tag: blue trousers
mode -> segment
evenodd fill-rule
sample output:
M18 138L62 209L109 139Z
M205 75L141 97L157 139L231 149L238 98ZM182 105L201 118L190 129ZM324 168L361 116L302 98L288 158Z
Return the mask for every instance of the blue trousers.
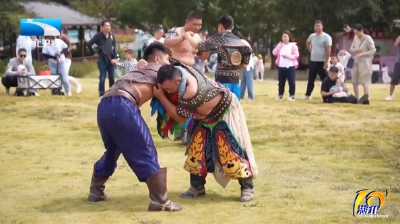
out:
M61 75L62 85L66 94L69 93L70 89L68 77L68 68L66 63L65 62L56 63L49 61L48 64L50 70L52 74L57 74Z
M250 100L254 100L254 92L253 73L253 69L250 69L250 71L248 71L245 69L243 69L242 72L242 76L240 85L241 93L240 99L243 99L247 88L248 96L248 97Z
M97 61L98 67L100 73L99 78L99 95L102 96L104 95L105 91L105 80L107 76L107 74L108 72L109 86L110 87L114 84L115 80L115 67L102 56L99 56Z
M227 87L228 87L228 88L232 93L236 95L238 99L241 99L241 88L240 84L236 83L238 84L230 83L220 83L223 85Z
M104 154L96 163L94 167L95 171L93 176L98 177L108 177L113 174L117 165L117 161L121 153L124 157L130 167L136 175L140 182L146 182L149 177L160 170L157 152L148 127L141 115L139 108L126 98L119 96L113 96L111 97L103 98L98 106L97 115L98 125L104 145L106 150Z

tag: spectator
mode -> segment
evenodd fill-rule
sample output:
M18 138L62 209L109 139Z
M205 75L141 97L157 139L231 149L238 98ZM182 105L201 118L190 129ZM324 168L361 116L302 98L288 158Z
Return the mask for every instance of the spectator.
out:
M147 46L148 46L152 43L157 42L164 43L164 40L166 39L163 38L164 32L163 26L161 25L157 25L154 29L154 31L153 38L150 38L147 42Z
M328 67L328 69L333 66L338 68L339 71L338 76L338 77L341 81L343 84L345 81L345 69L343 65L339 62L337 56L335 55L331 55L330 59L331 63Z
M31 51L36 48L37 40L35 36L33 41L32 38L28 36L21 36L20 34L16 41L16 52L17 52L22 48L26 50L26 55L27 55L25 60L33 62L32 61L32 55Z
M348 62L351 57L352 57L350 53L344 50L341 50L338 55L338 57L339 63L343 65L345 69L346 67L347 69Z
M398 85L400 81L400 36L398 36L394 44L394 47L397 48L398 53L397 54L396 62L395 63L390 85L389 96L385 98L386 101L390 101L393 99L393 95L396 85Z
M323 25L322 21L318 20L314 24L315 33L311 34L308 38L306 44L308 49L311 53L311 59L309 64L308 77L307 89L305 95L302 99L307 100L311 99L311 95L315 86L314 82L318 74L320 77L321 81L325 79L326 75L326 70L328 66L332 43L332 39L330 35L324 32L323 31Z
M258 58L256 69L257 72L256 73L257 78L259 78L259 80L264 81L264 63L263 58L261 54L260 55L259 53Z
M130 49L127 49L125 52L125 60L122 62L118 62L118 60L113 58L112 63L117 66L118 70L119 69L125 68L127 74L128 73L132 72L137 69L137 65L138 61L135 59L134 58L134 51Z
M99 77L99 97L103 96L105 92L105 81L108 72L109 86L110 87L113 85L115 80L115 70L114 66L111 61L119 57L118 56L116 45L116 41L114 36L111 32L111 25L109 21L103 21L101 24L102 32L97 33L87 44L89 50L94 56L98 58L97 62L100 74ZM97 45L97 53L95 53L92 46L95 44Z
M253 51L251 58L251 62L255 65L253 65L253 79L257 80L259 79L258 77L257 70L258 58Z
M68 77L69 83L75 86L76 90L76 93L80 93L82 90L82 86L75 77L73 77L69 75L69 71L71 66L72 60L71 47L70 40L68 36L68 30L64 28L62 30L62 34L60 37L60 39L66 43L68 47L68 52L66 52L65 57L65 61Z
M71 96L70 87L69 85L67 63L66 65L65 55L69 50L66 43L60 39L50 36L45 36L46 43L43 47L42 52L43 57L48 59L48 65L50 70L52 74L60 74L62 81L62 87L65 92L68 96Z
M250 100L254 100L254 84L253 79L254 81L253 75L254 65L255 65L253 57L250 58L252 59L249 63L246 68L242 70L242 75L241 79L240 88L241 99L243 99L245 95L246 89L247 88L248 95L248 99Z
M382 65L382 79L385 85L386 84L390 84L391 82L391 77L389 75L389 71L387 66L384 62Z
M375 46L374 41L371 36L365 34L363 30L363 26L361 24L357 24L354 28L355 35L351 46L350 51L356 54L354 58L354 63L352 69L352 80L355 97L359 98L359 85L363 86L364 95L369 95L369 87L371 83L372 67L372 58L376 50Z
M6 89L6 95L9 96L10 94L10 88L13 87L18 87L18 82L17 75L36 75L33 65L31 61L26 60L27 54L27 50L23 48L20 48L17 53L17 57L11 58L7 65L5 75L2 79L2 83ZM23 73L23 70L21 66L20 69L18 69L20 65L24 66L26 70L26 73ZM14 94L15 95L21 95L22 92L17 90Z
M336 91L330 92L331 88L336 85L336 81L338 78L338 72L339 72L338 68L333 66L334 67L330 67L329 71L329 75L323 81L321 85L321 94L323 101L323 103L337 103L335 102L342 103L363 104L369 104L368 95L363 95L359 100L358 98L354 96L349 94L347 97L333 97L334 94L342 92L342 90L347 93L348 93L348 89L347 88L343 86L343 88L337 88Z
M282 41L277 45L273 51L273 53L276 57L276 62L275 62L278 67L278 78L279 82L278 85L279 87L277 100L282 100L284 93L286 80L288 81L289 87L289 96L288 101L295 101L295 93L296 69L298 65L297 59L299 56L299 52L296 42L291 42L290 31L284 31L282 37Z

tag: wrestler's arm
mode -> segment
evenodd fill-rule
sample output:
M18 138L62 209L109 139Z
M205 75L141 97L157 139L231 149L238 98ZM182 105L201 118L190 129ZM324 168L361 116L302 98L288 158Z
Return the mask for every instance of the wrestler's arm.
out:
M206 49L205 45L205 41L199 41L196 48L197 50L198 48L198 52L196 54L202 61L203 59L203 61L208 59L210 55L210 50L208 49Z
M159 96L158 99L165 108L167 112L173 119L179 123L184 123L186 120L186 118L184 118L178 115L177 110L177 106L176 106L171 102L170 101L166 96L162 94L162 96Z
M173 47L177 45L182 42L185 38L183 36L179 36L179 35L176 30L176 28L173 28L167 32L165 36L164 45L168 47Z

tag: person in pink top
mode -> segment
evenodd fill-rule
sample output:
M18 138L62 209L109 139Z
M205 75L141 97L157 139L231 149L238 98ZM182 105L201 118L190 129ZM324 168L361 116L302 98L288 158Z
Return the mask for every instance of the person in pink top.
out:
M298 63L297 59L299 56L299 51L296 42L291 42L290 33L289 31L284 31L282 37L282 41L277 45L273 51L273 53L276 57L276 64L278 68L278 77L279 85L278 96L275 100L282 100L285 90L285 84L287 79L289 86L289 96L288 101L295 101L295 92L296 68L298 67Z

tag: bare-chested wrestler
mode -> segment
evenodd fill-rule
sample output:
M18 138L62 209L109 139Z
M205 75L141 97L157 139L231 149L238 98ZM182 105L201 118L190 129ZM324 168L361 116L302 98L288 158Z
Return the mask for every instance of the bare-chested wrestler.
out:
M185 37L185 33L190 32L193 37L193 39L200 43L201 39L200 35L196 33L201 29L202 23L202 17L200 13L194 11L190 11L186 17L186 22L184 26L180 27L175 27L171 29L166 33L165 37L164 44L171 49L173 55L173 59L177 60L177 62L186 65L190 66L194 66L195 62L195 57L197 52L196 48L192 47L192 45Z
M144 56L149 62L147 69L134 71L118 80L103 96L97 110L97 120L103 142L106 150L102 157L95 163L92 177L88 202L95 202L104 201L108 199L104 192L106 182L114 172L117 165L117 161L121 152L128 164L140 181L147 184L151 201L148 207L148 211L181 211L181 205L170 202L167 191L167 172L166 168L160 168L156 149L147 125L144 120L139 109L142 105L153 97L153 88L156 82L156 74L162 64L169 64L169 60L170 50L161 43L156 42L149 45L144 52Z

